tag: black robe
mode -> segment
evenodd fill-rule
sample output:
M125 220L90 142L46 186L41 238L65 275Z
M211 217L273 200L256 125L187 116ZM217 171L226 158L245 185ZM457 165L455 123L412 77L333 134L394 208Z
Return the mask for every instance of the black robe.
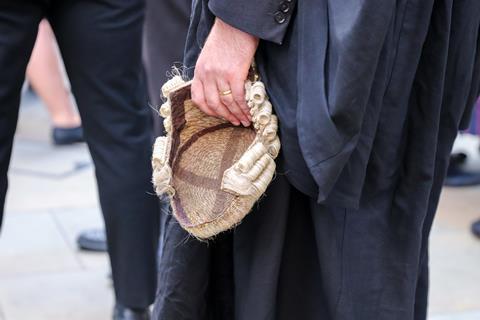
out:
M187 67L194 64L215 15L227 22L262 39L256 59L280 122L283 156L278 160L279 174L268 190L266 196L240 226L209 244L189 240L172 219L168 225L162 253L156 312L157 319L272 319L399 319L426 319L428 284L428 237L437 205L453 142L459 129L466 125L479 90L479 50L480 1L474 0L304 0L300 1L206 0L195 2L186 55Z

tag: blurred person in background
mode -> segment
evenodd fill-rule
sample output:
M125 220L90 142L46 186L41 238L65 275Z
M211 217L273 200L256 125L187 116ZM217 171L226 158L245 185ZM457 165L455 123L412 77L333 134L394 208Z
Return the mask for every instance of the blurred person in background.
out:
M169 72L174 64L180 67L183 57L185 42L189 24L189 17L191 9L191 0L146 0L145 23L143 37L143 60L146 73L149 96L149 103L154 114L154 129L156 137L164 134L163 123L156 110L158 109L163 102L161 95L161 86L169 79ZM80 249L91 251L107 251L105 230L93 229L82 232L78 237L77 242ZM165 209L160 218L162 227L172 216L166 213L168 204L164 203ZM164 228L160 227L160 238L162 242Z
M475 140L477 142L480 130L480 100L477 100L469 126L467 130L460 132L455 141L451 156L446 178L444 185L452 187L464 187L480 185L480 171L476 168L471 167L472 162L480 150L478 145L474 148L472 148Z
M453 166L456 171L460 173L461 178L465 177L464 179L460 180L461 182L466 181L467 183L463 184L459 184L456 186L476 186L480 185L480 172L477 167L475 167L476 171L471 170L466 172L462 170L464 166L468 165L470 158L475 158L477 155L477 162L479 157L480 151L480 146L479 142L480 138L480 98L477 102L469 129L465 138L469 139L472 143L473 150L462 150L456 154L452 154L453 157L457 159L457 167ZM480 239L480 218L472 223L471 228L473 235ZM475 144L473 147L473 136L475 139ZM463 135L459 135L461 136L456 139L461 139ZM478 154L472 154L469 152L474 152ZM468 143L468 140L464 142Z
M159 228L159 210L157 198L152 195L150 158L153 140L151 113L148 107L141 58L141 46L144 15L144 0L125 1L107 0L48 0L42 1L6 0L0 2L0 212L0 221L3 213L7 183L7 175L18 115L21 90L30 56L37 36L39 23L47 17L55 34L81 117L84 135L94 162L101 208L104 215L116 302L113 319L145 320L150 318L149 307L155 297L156 281L156 258Z
M429 237L455 136L468 126L472 109L480 88L480 0L358 0L354 1L268 0L195 0L185 56L186 67L194 67L191 97L195 104L206 113L228 119L233 124L247 123L244 83L254 56L279 120L282 150L277 162L279 172L258 204L230 236L207 244L195 240L185 241L186 234L175 220L167 226L159 277L161 284L155 306L155 319L316 320L425 320L427 316L429 277Z
M84 141L83 136L83 131L81 127L81 121L73 101L74 101L66 81L61 64L61 59L58 53L55 37L47 20L43 19L40 23L37 38L27 68L26 77L30 85L40 97L47 108L53 125L52 136L52 140L55 145L65 145Z
M163 119L159 116L158 111L163 101L161 94L161 86L171 77L170 72L174 64L180 68L183 61L185 45L189 24L189 20L192 4L192 0L146 0L146 12L143 39L143 59L146 72L148 90L149 94L149 103L153 107L154 119L154 132L156 136L164 135ZM159 260L163 260L163 254L162 250L165 239L165 229L171 219L174 219L169 211L169 203L165 198L161 202L159 254ZM162 285L161 282L157 282L159 289Z
M163 102L161 95L161 87L169 78L169 73L173 65L181 66L183 60L186 37L187 36L192 0L146 0L146 7L145 24L143 38L143 57L147 78L150 104L157 110ZM157 113L154 119L156 122L155 128L158 134L163 134L163 123Z
M480 98L476 103L468 130L462 131L457 137L452 152L446 178L444 184L450 187L474 187L480 185L480 172L478 164L480 157L480 146L479 142L480 130ZM476 237L480 238L480 219L473 222L471 226L471 231Z

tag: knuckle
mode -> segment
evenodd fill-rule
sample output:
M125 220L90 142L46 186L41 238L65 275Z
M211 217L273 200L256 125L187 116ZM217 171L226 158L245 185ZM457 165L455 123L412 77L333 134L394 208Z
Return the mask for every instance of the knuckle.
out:
M215 66L211 64L207 63L205 65L204 63L201 70L204 71L202 72L209 75L214 73L215 69Z
M217 111L218 113L226 116L230 115L230 113L227 107L223 106L224 105L220 106L221 105L217 106Z
M234 102L232 97L230 96L222 96L221 99L223 103L227 105L231 105Z
M215 105L214 100L208 95L206 95L205 98L206 105L211 106Z
M234 95L233 99L238 103L241 105L245 103L245 100L243 95L242 94L238 94L238 93Z
M224 71L223 69L223 74L229 79L230 79L234 80L236 75L236 72L232 69L225 69Z
M204 69L204 65L202 64L197 64L195 67L194 73L194 77L193 81L192 86L193 87L195 83L200 81L200 80L204 78L204 73L205 73Z
M241 104L245 103L245 93L243 87L240 87L240 88L234 91L233 94L233 98L237 103Z
M218 104L217 104L212 101L207 101L207 104L210 109L215 112L219 112L219 108Z

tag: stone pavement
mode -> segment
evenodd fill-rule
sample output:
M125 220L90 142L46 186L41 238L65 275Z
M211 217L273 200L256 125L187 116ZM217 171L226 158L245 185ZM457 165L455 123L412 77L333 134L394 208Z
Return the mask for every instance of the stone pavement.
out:
M48 118L39 102L27 95L23 103L10 174L10 187L7 200L5 220L0 238L0 320L110 320L113 301L111 284L108 278L109 268L107 257L103 254L85 253L77 250L75 240L78 232L86 228L102 226L101 214L98 207L92 164L85 145L55 148L50 144ZM430 320L480 320L480 241L472 237L469 231L470 223L480 216L480 188L445 189L432 235L431 248L431 297Z
M0 320L91 320L110 319L113 301L111 285L108 275L110 271L107 255L99 253L86 253L78 251L75 242L77 234L83 229L103 226L96 193L96 187L91 160L85 144L63 147L54 147L50 142L49 119L38 101L27 95L23 101L10 172L10 186L8 194L3 228L0 238Z

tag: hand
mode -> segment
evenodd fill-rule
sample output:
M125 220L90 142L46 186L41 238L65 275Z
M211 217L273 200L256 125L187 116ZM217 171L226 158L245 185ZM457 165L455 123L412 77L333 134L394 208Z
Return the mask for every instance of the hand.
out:
M245 81L260 39L233 27L216 18L215 22L197 61L191 88L193 102L204 112L209 115L222 118L237 126L241 123L245 126L249 126L251 118L245 97Z

